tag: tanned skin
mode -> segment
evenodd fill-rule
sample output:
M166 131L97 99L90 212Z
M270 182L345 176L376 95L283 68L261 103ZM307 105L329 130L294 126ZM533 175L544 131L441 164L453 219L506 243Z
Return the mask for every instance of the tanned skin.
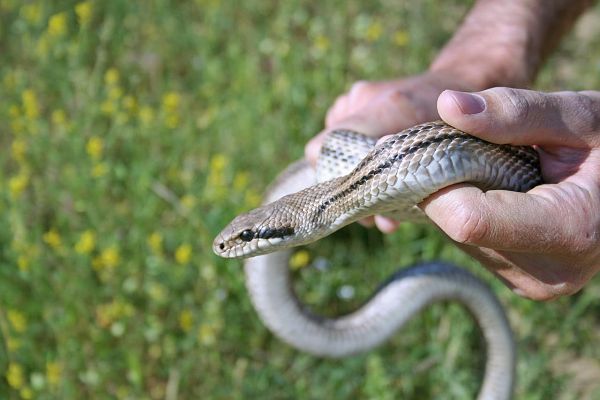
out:
M335 129L353 129L378 137L397 132L415 124L441 118L455 127L492 142L536 146L540 155L543 175L547 183L525 194L501 191L483 192L469 185L452 186L433 195L420 205L433 222L461 248L493 272L518 294L532 299L545 300L575 293L600 270L600 91L545 93L522 89L530 86L543 62L578 18L593 2L589 0L479 0L473 6L454 35L425 72L421 75L387 81L355 83L348 92L338 97L327 113L324 130L306 145L306 156L312 163L316 160L324 132ZM374 222L382 232L394 232L399 222L376 216Z

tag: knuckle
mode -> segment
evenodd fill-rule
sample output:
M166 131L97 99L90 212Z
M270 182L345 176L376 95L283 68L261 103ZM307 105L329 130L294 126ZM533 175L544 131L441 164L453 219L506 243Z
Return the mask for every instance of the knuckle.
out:
M566 92L566 98L572 102L574 111L576 109L577 118L573 119L576 125L574 128L577 132L590 134L600 132L600 113L597 112L600 107L600 101L594 96L592 96L585 92Z
M581 231L577 232L571 240L569 245L571 252L575 257L580 258L584 258L588 256L597 252L599 246L598 233L595 229L582 229Z
M565 282L558 284L546 284L542 283L532 288L519 289L519 295L526 298L537 301L550 301L555 300L561 297L569 296L577 292L581 288L573 283Z
M466 206L462 206L453 213L446 233L450 236L451 239L461 244L478 245L488 236L489 231L489 227L483 215L479 209Z
M571 255L576 260L584 260L590 258L596 258L600 249L600 217L598 213L597 207L589 206L597 202L594 195L587 190L569 191L569 207L565 209L571 217L570 218L567 226L571 228L565 228L563 235L562 251ZM582 207L581 205L587 205Z
M327 127L331 126L333 124L335 117L335 110L332 108L327 111L325 118L325 123Z
M560 297L555 291L548 287L544 285L544 286L533 289L523 290L521 292L522 297L537 301L549 301L554 300Z
M332 125L338 119L338 115L341 114L346 107L347 101L347 96L344 95L337 98L333 105L328 110L325 117L325 121L327 126Z
M413 98L412 93L409 91L400 89L396 89L391 91L387 93L388 100L393 103L398 104L403 104L411 102Z
M359 80L352 84L352 85L349 91L350 93L359 95L366 92L370 92L373 88L375 86L373 82L365 80Z
M524 91L512 88L502 87L492 89L493 96L497 102L501 105L501 110L506 118L511 121L522 121L527 119L530 117L531 107L530 99L524 93Z
M528 275L526 280L516 283L514 291L519 295L523 297L538 301L549 301L564 297L573 295L581 289L589 279L588 275L582 272L586 269L580 264L572 265L565 263L560 263L558 269L552 268ZM531 270L532 265L526 265L524 270Z
M329 112L332 112L345 106L347 102L348 97L347 95L343 95L341 96L340 96L335 100L334 105L330 108Z

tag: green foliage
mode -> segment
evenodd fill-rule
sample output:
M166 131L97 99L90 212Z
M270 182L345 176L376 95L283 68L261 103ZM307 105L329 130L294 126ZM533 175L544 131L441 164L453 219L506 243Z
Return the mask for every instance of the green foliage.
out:
M368 355L339 360L323 360L297 352L273 337L258 320L246 294L240 262L218 260L210 250L212 238L232 216L257 204L266 185L283 167L302 154L303 144L320 129L326 107L352 82L420 73L451 34L470 4L463 1L262 1L202 0L192 1L0 1L0 226L0 398L241 399L472 398L479 387L484 354L476 329L466 313L457 305L436 305L408 324L390 343ZM298 267L322 257L337 266L322 272L310 267L298 269L296 285L304 300L325 315L346 312L358 306L396 266L439 257L466 266L490 282L508 308L520 345L518 399L598 397L599 286L593 282L581 294L549 304L537 304L517 298L429 227L406 226L391 237L353 227L307 249L308 254L297 257ZM591 88L599 83L598 65L583 61L598 56L599 42L583 28L569 38L539 79L541 89ZM348 300L337 295L342 285L354 286L355 296Z

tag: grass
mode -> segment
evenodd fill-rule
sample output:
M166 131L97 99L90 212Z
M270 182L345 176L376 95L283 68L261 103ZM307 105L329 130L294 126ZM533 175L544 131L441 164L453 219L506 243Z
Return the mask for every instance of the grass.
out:
M116 398L121 399L226 399L473 398L480 382L483 357L478 333L465 312L457 305L436 305L408 324L390 343L369 354L336 361L324 360L297 352L272 336L259 321L245 292L240 262L217 259L209 249L213 237L232 216L257 204L266 185L283 167L302 154L303 144L320 128L327 106L353 81L414 74L423 70L459 22L470 3L462 1L319 2L315 1L171 1L25 2L0 0L0 212L0 399ZM406 226L391 237L354 227L308 249L310 260L325 256L335 267L323 272L309 267L298 269L296 285L304 300L325 314L334 314L354 309L395 267L427 259L442 259L463 265L489 282L508 309L519 343L517 399L576 399L600 397L600 305L598 280L577 295L544 305L517 298L431 228ZM600 84L599 6L568 39L542 72L536 86L543 90L592 89ZM355 296L344 300L337 294L344 284L355 288Z

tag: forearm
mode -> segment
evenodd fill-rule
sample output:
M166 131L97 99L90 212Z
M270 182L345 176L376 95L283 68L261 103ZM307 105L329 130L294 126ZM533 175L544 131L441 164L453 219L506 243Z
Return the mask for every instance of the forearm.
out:
M478 0L458 30L431 65L430 70L445 73L470 83L475 91L495 86L504 86L521 87L529 85L533 80L542 62L556 46L562 37L573 25L578 17L594 0Z

